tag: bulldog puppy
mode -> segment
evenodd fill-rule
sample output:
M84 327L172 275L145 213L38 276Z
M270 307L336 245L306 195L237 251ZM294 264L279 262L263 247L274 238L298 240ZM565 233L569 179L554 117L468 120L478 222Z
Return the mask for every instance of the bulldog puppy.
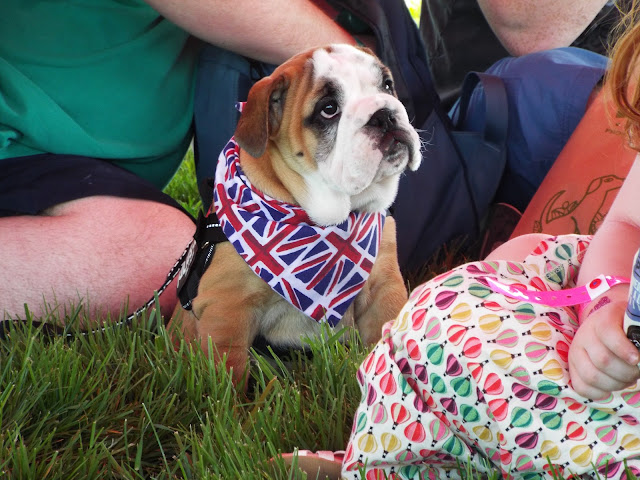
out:
M242 378L251 345L258 335L277 347L300 347L304 337L319 333L322 321L336 327L355 326L366 344L379 341L382 325L397 316L408 296L397 262L394 220L384 214L396 196L400 175L407 169L416 170L421 162L419 137L410 124L405 109L395 95L392 74L369 50L345 45L332 45L298 54L252 87L233 138L222 153L216 171L213 205L228 241L218 244L209 266L203 275L190 310L177 306L170 325L182 329L186 339L200 341L204 350L220 359L226 355L226 365L232 369L235 382ZM208 352L209 338L216 352Z

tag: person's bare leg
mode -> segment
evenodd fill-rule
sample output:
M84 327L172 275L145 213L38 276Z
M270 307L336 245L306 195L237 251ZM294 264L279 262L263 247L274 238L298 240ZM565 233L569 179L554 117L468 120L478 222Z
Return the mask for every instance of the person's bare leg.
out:
M522 261L536 248L541 241L550 236L544 234L532 233L523 235L513 238L502 244L490 253L485 259L487 261L508 260L513 261Z
M0 265L2 269L3 285L0 289L0 317L24 318L24 303L37 318L45 312L45 303L68 308L70 304L77 305L81 300L90 306L90 315L110 313L112 318L117 318L126 302L130 313L146 302L164 282L168 273L189 242L195 229L193 222L177 208L155 202L104 196L95 196L64 203L48 209L43 215L0 218ZM160 297L161 311L166 316L171 314L176 302L175 280Z

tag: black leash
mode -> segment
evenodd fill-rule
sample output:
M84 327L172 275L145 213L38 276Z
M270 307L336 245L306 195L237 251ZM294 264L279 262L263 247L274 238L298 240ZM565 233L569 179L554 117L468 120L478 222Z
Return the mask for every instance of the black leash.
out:
M192 307L192 302L196 295L200 279L210 262L217 244L227 240L214 212L210 211L206 216L199 212L196 231L191 241L169 272L164 283L150 299L135 311L120 321L88 330L72 331L67 327L44 322L34 321L29 323L49 336L60 336L71 338L76 335L88 335L105 332L106 330L130 326L133 320L149 309L178 275L177 291L179 299L183 307L189 311ZM0 340L6 339L10 328L28 322L24 320L13 320L9 319L0 321Z

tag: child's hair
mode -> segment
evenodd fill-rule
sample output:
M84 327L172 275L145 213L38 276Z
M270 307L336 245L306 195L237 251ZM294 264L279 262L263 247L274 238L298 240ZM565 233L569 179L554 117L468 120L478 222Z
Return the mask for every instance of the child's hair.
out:
M607 76L606 88L618 111L618 116L624 119L624 131L628 136L630 147L640 151L640 65L639 61L640 55L640 0L634 0L630 2L629 10L624 13L622 20L616 28L614 34L617 38L611 49L611 64Z

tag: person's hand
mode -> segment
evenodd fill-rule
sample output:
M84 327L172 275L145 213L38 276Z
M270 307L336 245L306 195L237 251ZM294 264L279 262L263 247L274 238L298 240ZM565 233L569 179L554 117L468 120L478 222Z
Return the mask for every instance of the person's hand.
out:
M640 360L640 354L628 339L623 329L623 317L627 302L625 295L616 295L613 291L611 302L594 311L584 318L574 338L569 351L569 369L572 386L576 392L585 397L596 400L606 398L611 392L619 390L634 384L640 376L640 370L637 365Z

